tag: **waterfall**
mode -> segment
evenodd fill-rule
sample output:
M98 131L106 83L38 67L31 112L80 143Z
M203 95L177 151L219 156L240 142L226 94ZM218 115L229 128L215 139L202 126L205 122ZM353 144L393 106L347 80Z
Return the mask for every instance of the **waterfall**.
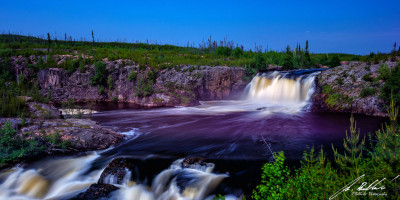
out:
M318 72L309 74L305 74L299 73L300 75L296 73L282 72L275 71L267 74L259 74L254 77L247 87L248 88L248 92L247 96L248 100L270 103L300 103L305 102L309 100L314 91L314 81L316 76Z
M52 160L48 160L40 162L30 168L17 167L4 171L0 172L0 200L25 199L62 199L74 196L88 188L92 184L96 182L100 177L102 170L89 171L92 163L100 155L94 154L77 158L67 158Z

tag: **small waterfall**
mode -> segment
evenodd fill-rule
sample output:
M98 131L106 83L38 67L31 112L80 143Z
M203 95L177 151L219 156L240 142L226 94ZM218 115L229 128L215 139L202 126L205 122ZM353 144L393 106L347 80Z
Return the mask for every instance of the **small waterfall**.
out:
M300 103L307 102L310 98L314 91L314 81L316 76L319 72L312 73L308 74L299 73L283 72L273 71L275 72L264 74L259 74L254 77L247 87L248 90L247 99L253 101L271 103L277 103L281 104L288 103Z
M163 171L154 178L152 186L148 189L142 185L124 186L114 194L113 199L118 200L126 199L129 200L184 200L191 199L195 200L212 199L214 196L209 194L216 189L223 179L227 177L226 175L213 174L214 164L210 163L206 163L205 165L197 164L190 165L184 168L182 164L183 159L179 159L172 164L169 169Z
M101 174L102 170L96 170L88 172L91 166L91 163L100 155L94 154L77 158L66 158L41 162L31 168L27 169L17 167L0 173L0 178L1 182L0 187L0 200L25 199L56 199L72 197L85 190L93 183L97 182Z

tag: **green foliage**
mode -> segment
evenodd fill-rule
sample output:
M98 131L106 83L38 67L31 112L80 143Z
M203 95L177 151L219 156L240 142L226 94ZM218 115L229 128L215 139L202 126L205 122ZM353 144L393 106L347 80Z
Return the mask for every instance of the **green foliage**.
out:
M390 123L385 125L380 131L377 131L374 138L370 137L371 146L369 150L365 144L365 138L361 140L353 115L350 119L350 134L346 133L346 137L343 144L344 152L342 153L332 145L334 157L332 165L326 157L322 146L317 156L313 147L309 152L305 151L301 165L290 172L284 162L284 157L282 152L276 157L276 162L272 163L266 163L262 168L262 175L261 184L257 186L253 192L253 199L326 199L330 198L339 199L363 199L362 196L353 195L358 187L363 184L365 188L378 181L382 180L382 183L376 186L385 186L384 190L374 191L377 193L386 193L383 199L398 199L398 187L395 182L390 180L397 176L400 172L398 168L400 158L399 153L400 135L399 137L400 128L397 122L397 118L399 110L392 101L388 108L389 112ZM355 185L350 187L349 191L346 190L336 196L332 196L360 176L361 180L356 182ZM325 87L326 92L331 93L330 87Z
M377 90L376 88L372 87L365 87L367 88L363 88L360 93L360 97L363 98L370 96L372 96L376 94Z
M342 77L338 77L336 80L339 85L343 85L344 83Z
M232 56L238 59L242 57L244 54L244 52L241 48L237 47L233 50L232 51Z
M400 106L400 64L397 64L391 71L389 76L383 87L381 89L381 93L380 98L387 102L390 102L391 98L391 94L393 91L393 99L396 106Z
M114 88L114 81L112 77L112 75L109 75L107 79L107 81L108 89L111 90Z
M290 46L287 46L286 51L284 58L283 64L282 66L284 70L289 70L294 68L293 59L293 55L290 49Z
M364 81L371 82L373 81L373 78L371 77L371 73L366 73L368 74L365 74L362 78Z
M128 76L128 80L132 81L136 81L136 80L138 73L135 71L131 71Z
M106 73L107 75L106 64L104 62L100 61L99 61L94 64L95 66L95 76L91 77L91 85L104 85L106 82Z
M136 85L134 85L134 87L135 95L139 97L146 97L152 95L154 92L153 85L156 81L156 80L158 73L157 71L154 71L148 70L144 77L142 74L141 76L136 74L135 76L136 78Z
M274 155L275 161L272 163L267 163L262 167L261 184L257 186L253 193L252 197L257 200L272 199L286 199L284 194L288 192L288 187L286 187L288 179L290 175L290 172L287 166L284 165L285 157L282 151Z
M55 133L51 133L42 135L42 136L46 141L47 143L51 144L52 148L62 149L66 149L71 145L71 141L69 140L64 140L62 139L62 135L57 131L53 132Z
M261 70L265 69L267 65L266 60L263 55L262 53L257 53L252 62L250 65L250 67L258 71Z
M376 133L377 141L378 141L375 146L375 150L373 153L374 158L377 160L384 160L391 163L399 160L400 154L400 147L399 149L400 141L400 127L397 123L397 118L399 115L399 107L396 107L393 99L393 95L392 95L390 104L387 108L389 115L390 123L386 123L384 127Z
M379 73L379 79L382 80L386 81L389 78L390 74L390 70L387 64L381 64L378 71Z
M340 61L341 61L338 55L336 53L332 58L329 64L329 67L334 67L342 65L340 63Z
M0 129L0 164L4 164L5 162L9 162L23 157L36 155L40 153L43 149L43 147L38 145L38 141L31 139L26 139L19 135L16 130L13 129L10 122L6 122L3 129Z
M217 55L222 56L229 57L231 55L232 49L228 47L226 47L220 46L219 48L218 46L215 52Z
M357 128L356 123L353 116L351 116L350 121L350 136L346 130L346 137L343 143L343 146L345 150L345 153L343 154L338 153L338 150L335 149L333 145L332 144L332 148L334 153L335 162L341 166L344 169L351 171L351 173L355 173L356 178L357 177L359 176L361 172L360 171L359 166L362 161L363 155L363 149L365 145L365 137L361 141L359 135L359 130L357 134Z

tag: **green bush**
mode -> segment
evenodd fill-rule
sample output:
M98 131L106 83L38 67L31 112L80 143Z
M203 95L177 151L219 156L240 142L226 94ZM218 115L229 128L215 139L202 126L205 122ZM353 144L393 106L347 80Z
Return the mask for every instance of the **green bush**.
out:
M386 102L390 102L391 96L392 91L393 93L393 97L394 101L397 106L400 106L400 64L397 64L391 71L389 76L384 85L381 89L381 93L380 98L386 101Z
M32 139L26 139L19 135L16 130L13 129L10 122L6 122L3 129L0 129L0 163L3 164L6 162L9 162L19 158L36 155L42 152L44 148L40 144L39 146L37 141Z
M228 47L224 47L220 46L219 48L218 46L215 52L216 54L220 56L224 56L229 57L231 55L232 49L231 49Z
M112 77L112 75L109 75L107 79L107 81L108 89L111 90L114 88L114 81Z
M330 67L334 67L342 65L340 63L340 61L341 61L338 55L336 53L332 58L329 64Z
M236 58L241 58L243 56L244 52L241 48L237 47L232 51L232 56Z
M365 87L367 88L363 88L360 93L360 97L363 98L370 96L372 96L376 94L377 90L376 88L372 87Z
M284 58L282 67L283 67L284 70L289 70L294 68L293 58L293 54L292 51L291 51L289 46L287 46L286 51Z
M371 73L366 73L368 74L365 74L362 78L364 81L371 82L373 81L373 78L371 77Z
M154 93L153 86L153 80L149 79L146 79L140 76L140 77L137 78L136 85L134 86L135 94L136 96L141 97L146 97L151 95Z
M136 80L138 73L135 71L131 71L128 76L128 80L132 81L136 81Z
M252 62L250 65L250 67L259 71L260 70L261 70L265 69L267 65L266 60L263 55L262 53L257 53Z
M378 71L379 73L379 79L382 80L386 81L389 77L390 74L390 70L387 64L381 64Z
M105 85L106 81L106 73L107 75L106 64L104 62L100 61L99 61L95 63L95 76L91 77L91 85Z

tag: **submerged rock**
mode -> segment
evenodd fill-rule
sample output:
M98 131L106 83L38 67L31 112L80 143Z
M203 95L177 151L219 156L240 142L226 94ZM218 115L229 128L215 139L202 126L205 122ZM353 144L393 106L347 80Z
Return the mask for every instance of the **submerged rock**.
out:
M78 196L72 199L77 200L106 200L111 198L111 193L114 191L119 189L119 188L113 185L109 184L100 184L96 183L98 184L93 184L83 193L78 195Z
M109 163L102 173L98 182L100 184L104 183L113 184L118 184L122 185L124 184L129 185L132 178L132 172L135 172L135 167L136 165L134 160L129 158L115 158Z

